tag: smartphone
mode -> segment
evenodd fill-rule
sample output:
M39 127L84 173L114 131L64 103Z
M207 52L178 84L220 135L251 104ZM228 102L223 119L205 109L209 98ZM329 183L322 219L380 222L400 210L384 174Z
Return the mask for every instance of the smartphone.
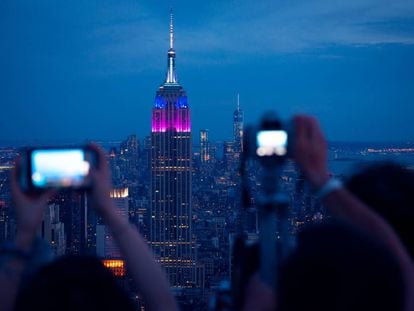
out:
M95 151L87 147L75 147L71 148L32 148L26 149L23 153L23 158L20 176L21 185L23 190L30 191L40 191L52 188L62 188L85 189L90 188L92 184L90 173L92 168L98 165L97 161L98 157Z
M288 139L288 133L284 130L262 130L257 132L256 139L256 153L259 157L270 156L279 156L281 157L287 155Z

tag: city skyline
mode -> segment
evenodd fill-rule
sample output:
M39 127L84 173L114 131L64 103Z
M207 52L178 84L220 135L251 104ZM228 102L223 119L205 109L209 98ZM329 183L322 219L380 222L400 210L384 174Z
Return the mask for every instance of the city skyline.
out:
M225 283L231 281L232 291L243 281L246 271L257 269L253 253L242 251L241 241L251 246L270 232L263 227L263 208L280 208L282 202L275 199L282 193L286 194L286 231L274 226L273 236L287 246L305 226L325 223L331 216L321 203L320 192L314 193L307 183L299 166L289 159L277 166L272 179L265 173L269 168L243 154L244 125L256 121L272 106L284 120L296 112L313 113L319 117L329 140L359 140L414 139L414 125L407 122L414 97L409 86L414 80L406 70L414 69L409 53L414 47L414 42L406 32L411 26L410 7L398 1L388 11L381 11L385 4L375 5L369 0L352 1L351 5L336 3L340 10L322 0L308 5L300 1L294 5L266 1L255 4L245 0L232 0L224 4L217 0L197 6L187 0L174 4L175 20L170 8L169 26L164 2L108 1L100 5L94 3L67 5L50 1L39 5L27 3L19 11L12 2L1 3L0 28L0 40L4 34L8 45L0 55L0 94L5 122L0 127L0 242L15 240L20 229L14 206L9 175L21 148L1 148L7 140L66 143L100 138L110 168L112 187L109 196L117 215L139 231L163 270L181 309L206 310ZM109 269L136 308L145 309L146 289L153 274L140 285L139 279L146 274L129 269L135 264L126 251L140 246L135 240L119 240L128 237L112 226L108 207L95 209L89 192L76 192L66 189L49 199L38 234L51 245L51 252L59 256L77 254L95 255ZM411 146L355 148L352 144L330 145L327 155L330 176L346 182L351 164L360 166L390 159L401 161L407 169L414 169L414 141ZM389 24L369 25L383 19L398 19L403 12L407 19L393 31ZM314 19L323 15L321 26L332 28L331 32L317 33ZM366 9L371 14L348 21L349 11L356 15ZM7 57L26 39L28 44L13 57ZM332 21L333 16L345 25L346 32ZM2 25L20 25L8 32L2 30ZM23 25L11 20L12 16L25 18ZM384 30L373 34L368 31L380 27ZM271 184L275 186L272 195L267 195ZM397 134L406 127L406 135ZM362 102L371 105L357 108ZM397 102L387 107L394 98Z
M319 117L330 141L412 141L414 129L410 117L413 111L414 95L412 91L414 63L411 56L413 52L414 5L408 1L374 1L365 0L344 3L317 1L310 4L300 0L297 4L244 1L211 1L199 5L186 1L172 3L177 19L176 30L180 35L176 43L181 52L179 77L186 85L193 108L194 132L209 128L211 141L232 139L231 115L236 105L236 94L240 92L240 102L245 114L246 123L256 122L271 107L285 119L299 112L311 113ZM169 40L163 30L168 25L164 17L170 7L164 2L108 1L104 3L73 4L69 6L61 1L38 3L7 1L0 3L0 37L4 48L0 50L0 100L4 114L8 116L0 129L0 143L7 141L76 141L85 139L104 140L120 139L132 133L143 139L150 132L148 103L153 102L154 87L163 68L162 47ZM207 87L211 96L204 96Z

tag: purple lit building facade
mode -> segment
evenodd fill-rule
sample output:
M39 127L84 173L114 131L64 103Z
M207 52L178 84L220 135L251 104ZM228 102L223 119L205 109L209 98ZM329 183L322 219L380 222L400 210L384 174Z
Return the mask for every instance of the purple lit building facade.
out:
M185 91L178 82L175 69L175 57L172 16L171 14L170 29L170 48L168 52L168 68L165 82L160 86L156 94L155 101L152 112L151 155L151 196L150 229L150 244L157 258L167 273L170 283L175 288L192 288L200 286L200 279L195 258L195 243L192 233L191 203L192 193L192 140L191 135L190 112Z

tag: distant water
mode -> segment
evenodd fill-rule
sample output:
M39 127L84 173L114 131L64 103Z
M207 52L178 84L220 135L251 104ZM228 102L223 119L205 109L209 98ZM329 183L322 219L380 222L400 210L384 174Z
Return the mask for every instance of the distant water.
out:
M372 164L389 161L396 162L410 169L414 170L414 154L382 153L375 154L359 155L349 156L341 158L340 156L336 159L331 157L329 160L329 170L336 175L342 175L346 177L352 175L354 172Z

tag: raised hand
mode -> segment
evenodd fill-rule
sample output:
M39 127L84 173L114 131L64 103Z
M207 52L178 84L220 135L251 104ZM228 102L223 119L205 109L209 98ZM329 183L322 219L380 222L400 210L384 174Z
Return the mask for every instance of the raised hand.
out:
M329 178L327 174L327 145L323 134L316 119L312 117L304 115L299 115L294 118L296 136L295 137L293 151L295 160L301 170L309 182L317 189L321 187L327 180Z
M11 183L12 197L14 202L17 221L17 240L16 242L21 248L26 249L30 248L32 242L35 237L37 228L40 227L43 217L43 213L48 201L56 192L56 190L47 190L44 192L37 194L27 193L23 192L18 182L18 173L21 168L20 163L21 159L17 159L14 168L11 173Z

